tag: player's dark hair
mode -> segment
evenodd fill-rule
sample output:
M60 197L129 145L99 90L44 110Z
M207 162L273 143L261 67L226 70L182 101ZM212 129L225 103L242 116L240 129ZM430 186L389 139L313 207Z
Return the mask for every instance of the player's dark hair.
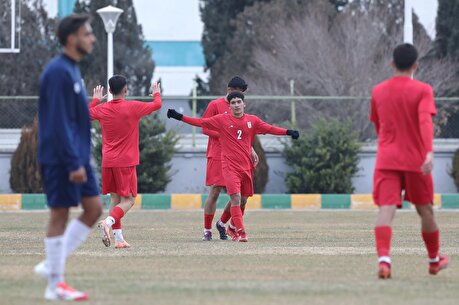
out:
M403 71L409 70L416 62L418 57L418 51L412 44L406 43L398 45L394 50L393 53L393 60L395 65L398 70Z
M85 14L73 14L62 19L59 23L57 30L57 35L59 42L62 46L66 46L68 36L77 32L86 22L90 22L93 18L89 15Z
M244 100L245 96L240 92L234 91L236 92L233 92L229 94L228 94L227 98L228 104L232 99L236 98L239 98L243 100Z
M228 88L232 88L239 89L243 92L244 92L247 90L248 86L244 79L243 79L238 76L234 76L229 82L227 86Z
M115 95L119 94L126 85L127 85L127 78L121 75L113 75L109 80L109 87L111 91L112 94Z

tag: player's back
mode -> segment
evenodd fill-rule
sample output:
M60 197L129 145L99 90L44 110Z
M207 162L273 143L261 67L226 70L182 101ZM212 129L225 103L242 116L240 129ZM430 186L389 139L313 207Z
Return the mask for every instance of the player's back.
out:
M102 129L103 149L103 154L102 167L125 167L139 164L139 122L142 116L140 109L146 103L135 101L127 101L119 99L101 104L90 110L93 117L99 121Z
M422 140L419 125L419 112L425 111L435 114L435 105L433 99L432 88L427 84L417 81L405 76L396 76L379 84L373 88L372 94L371 111L371 119L378 127L378 150L376 168L381 169L404 170L418 172L426 154Z

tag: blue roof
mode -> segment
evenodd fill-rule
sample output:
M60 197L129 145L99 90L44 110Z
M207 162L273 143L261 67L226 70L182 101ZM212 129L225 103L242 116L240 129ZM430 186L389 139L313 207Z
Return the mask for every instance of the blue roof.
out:
M166 66L170 67L185 66L204 66L205 62L202 45L200 41L146 41L145 44L153 50L153 56L156 66Z

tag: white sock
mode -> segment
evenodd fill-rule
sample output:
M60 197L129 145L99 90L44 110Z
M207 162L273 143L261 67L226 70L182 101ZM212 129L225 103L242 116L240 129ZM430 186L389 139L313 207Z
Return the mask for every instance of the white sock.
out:
M113 233L115 237L115 241L120 242L124 242L124 238L122 233L122 229L115 229L114 228Z
M220 226L225 226L225 222L224 224L219 218L218 223Z
M231 223L230 221L229 226L230 228L234 230L237 228L231 224Z
M109 216L104 220L110 229L115 222L115 219L111 216Z
M213 230L209 229L204 229L204 233L207 232L211 232Z
M91 228L83 223L78 219L73 219L67 227L64 235L65 253L65 257L69 256L85 241L91 232Z
M64 235L60 235L62 236L48 237L44 239L46 255L46 262L49 269L48 284L49 288L55 288L59 282L63 282L64 280L65 257L64 242Z

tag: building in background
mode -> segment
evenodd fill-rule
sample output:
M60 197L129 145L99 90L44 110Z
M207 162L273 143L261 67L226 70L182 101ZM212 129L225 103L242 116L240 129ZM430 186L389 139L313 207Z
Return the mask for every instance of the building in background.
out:
M167 1L151 0L133 0L136 11L138 21L142 27L146 45L152 49L156 67L153 76L154 80L161 79L164 95L189 95L193 86L193 81L197 75L206 80L208 75L204 71L205 62L201 42L203 27L200 17L199 6L199 0L171 0ZM72 13L77 0L44 0L50 16L64 17Z

